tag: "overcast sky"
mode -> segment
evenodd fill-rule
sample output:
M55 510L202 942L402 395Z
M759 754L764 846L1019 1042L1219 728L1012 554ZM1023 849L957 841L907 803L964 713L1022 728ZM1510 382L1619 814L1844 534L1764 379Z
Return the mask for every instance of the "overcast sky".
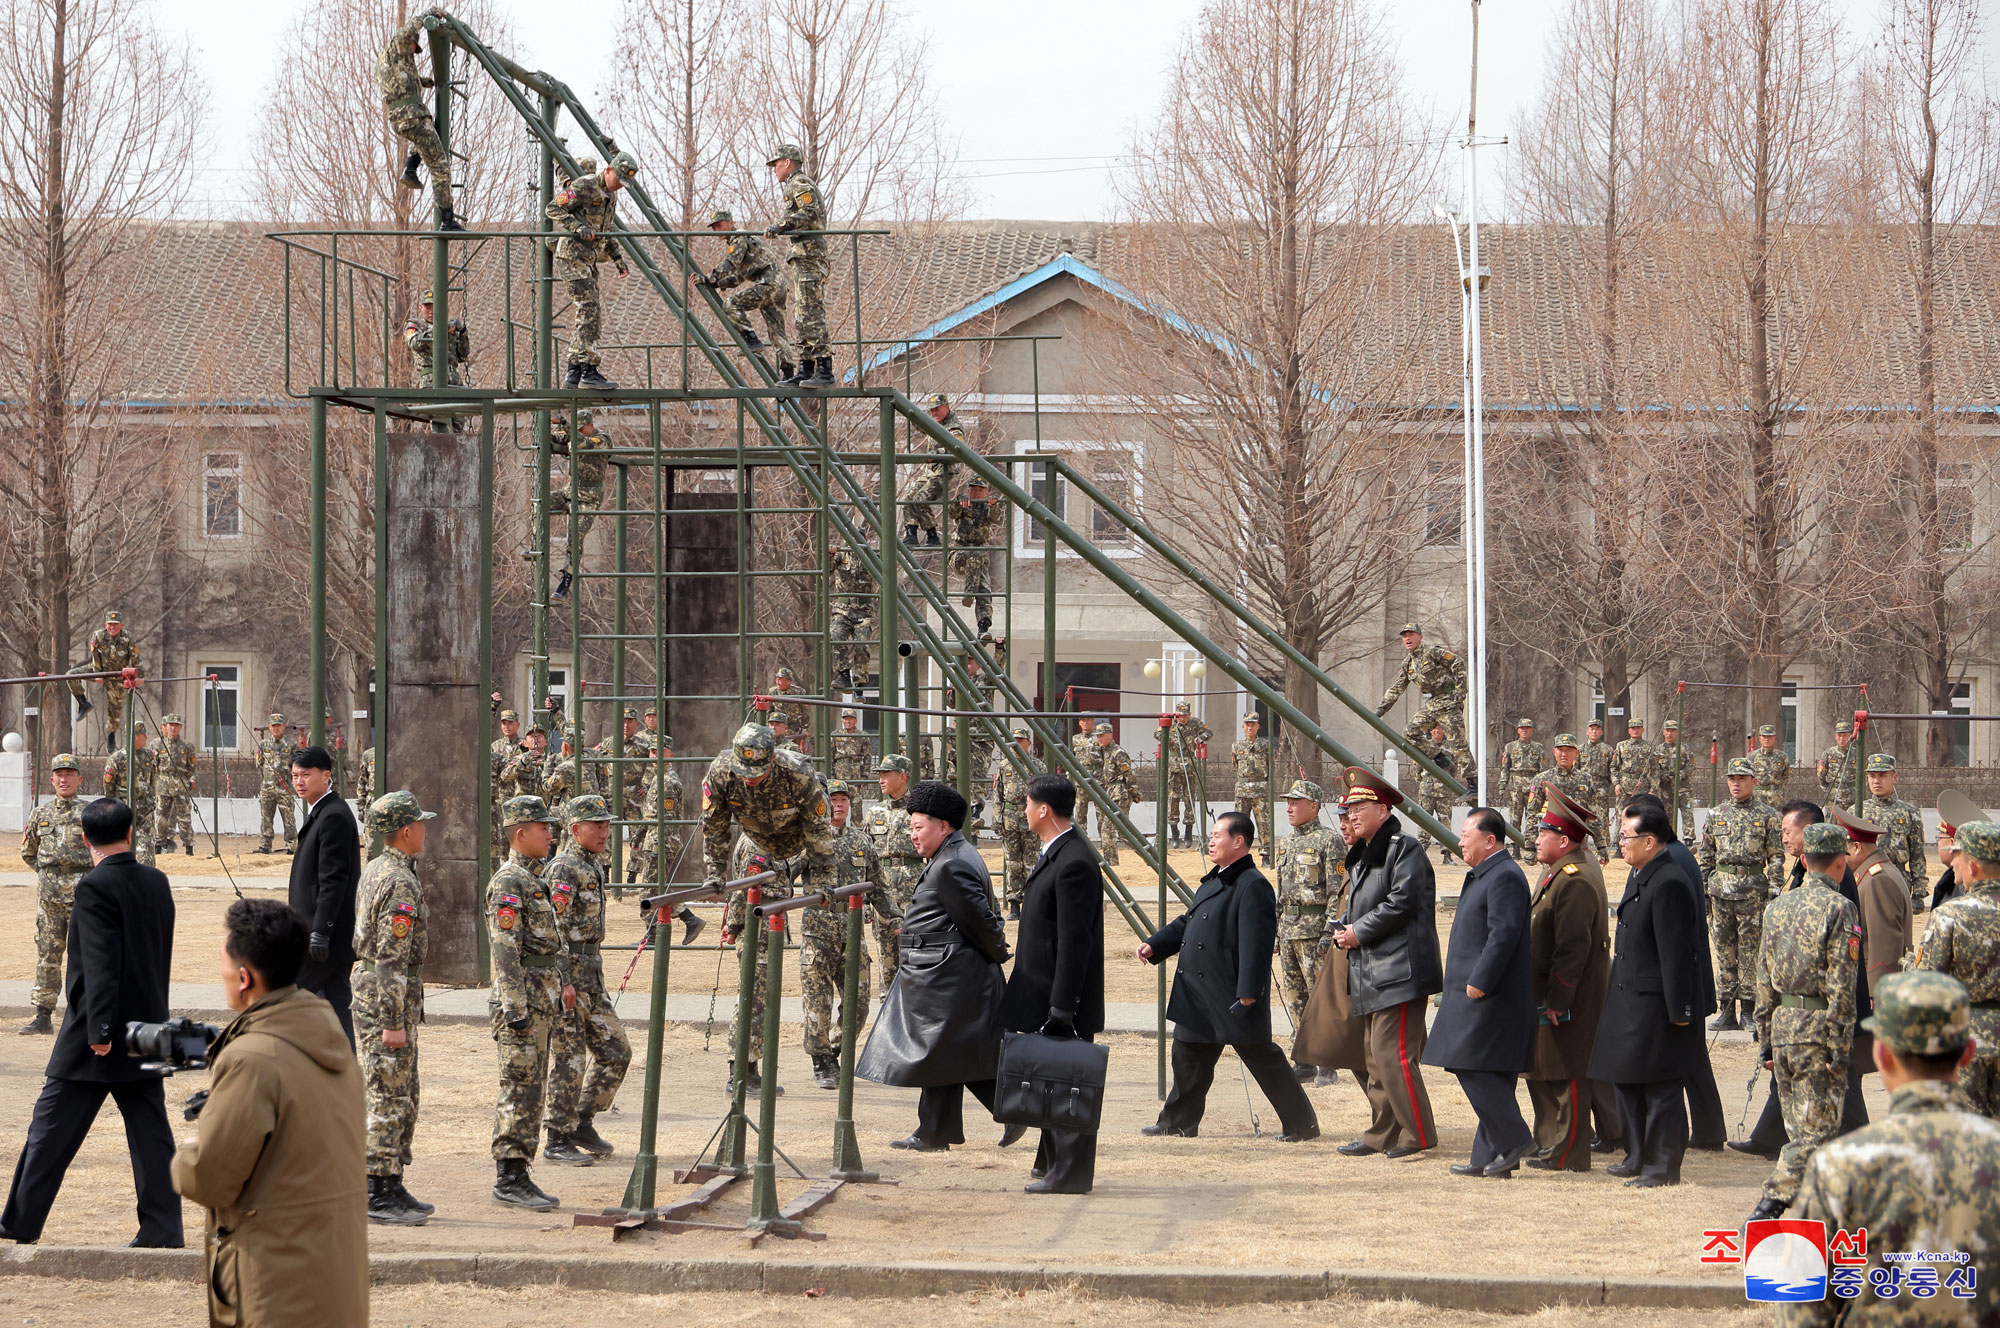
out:
M960 138L964 170L979 186L976 214L994 218L1103 219L1112 207L1110 174L1137 127L1155 115L1168 57L1199 11L1201 0L905 0L911 21L930 35L935 78L951 128ZM302 0L153 0L160 24L191 42L211 90L214 151L197 188L209 215L236 215L242 210L241 174L268 74L270 42ZM1546 26L1564 0L1488 0L1482 5L1480 113L1481 134L1505 135L1538 86ZM589 97L603 84L597 71L610 67L616 0L564 0L559 4L504 0L522 50L504 52L531 68L547 69ZM1471 44L1468 0L1386 0L1412 88L1462 131ZM1499 201L1496 185L1506 147L1482 150L1482 212L1490 215ZM1851 23L1868 24L1874 8L1868 0L1844 0Z

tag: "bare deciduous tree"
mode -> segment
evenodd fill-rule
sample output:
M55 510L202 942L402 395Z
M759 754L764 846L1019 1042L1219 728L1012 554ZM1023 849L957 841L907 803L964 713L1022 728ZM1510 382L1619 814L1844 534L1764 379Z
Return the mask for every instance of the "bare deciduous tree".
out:
M757 86L751 74L761 7L755 0L627 0L620 11L618 47L631 58L605 93L614 121L621 126L623 144L640 156L647 172L649 191L676 224L689 228L705 225L710 208L735 205L722 195L738 160L737 141L744 129L739 101L747 89Z

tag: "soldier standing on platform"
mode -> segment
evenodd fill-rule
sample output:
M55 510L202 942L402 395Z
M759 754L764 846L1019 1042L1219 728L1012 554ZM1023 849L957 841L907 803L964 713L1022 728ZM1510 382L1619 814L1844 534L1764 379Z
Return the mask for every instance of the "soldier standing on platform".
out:
M620 251L608 234L615 224L615 194L639 172L637 162L628 152L616 152L604 170L598 173L594 158L578 158L579 174L558 190L545 212L561 236L549 240L555 252L555 278L564 282L572 301L572 320L564 388L614 389L618 385L601 374L596 344L601 334L602 308L597 271L600 262L610 261L622 277L629 271Z
M832 777L845 781L857 791L868 782L874 759L874 741L858 730L858 715L853 709L843 709L839 714L841 729L832 737L830 771Z
M1909 883L1913 913L1921 913L1928 908L1928 862L1920 812L1913 804L1894 795L1899 774L1895 757L1888 752L1875 752L1867 757L1865 771L1869 794L1862 807L1861 818L1882 827L1881 850L1902 872Z
M1823 798L1828 803L1851 807L1854 799L1854 786L1852 758L1853 723L1847 719L1836 723L1834 729L1834 743L1821 753L1816 764L1816 771Z
M883 799L870 809L865 830L881 865L884 885L888 888L894 916L899 918L907 910L925 861L912 841L907 799L912 769L910 758L897 752L881 758L875 766ZM885 987L898 971L899 945L894 926L878 910L875 929L884 970Z
M434 365L434 290L427 289L423 292L420 315L414 315L405 323L404 338L415 368L415 386L424 389L436 387ZM453 318L448 325L448 344L450 359L444 386L466 385L470 351L469 331L463 319Z
M540 1141L552 1034L558 1017L576 1005L576 990L563 979L565 956L562 923L540 874L552 843L555 819L538 796L521 796L505 801L500 815L510 850L489 881L484 898L492 969L490 1021L498 1052L499 1082L492 1147L497 1174L492 1196L499 1203L545 1212L560 1201L536 1187L528 1170Z
M829 638L832 648L835 687L857 689L866 685L871 674L869 638L876 636L879 601L876 585L853 552L840 544L829 550L830 574Z
M1550 765L1547 751L1534 737L1535 726L1532 718L1522 717L1516 724L1516 739L1506 744L1502 751L1498 781L1501 794L1506 796L1510 823L1516 830L1528 826L1529 808L1539 788L1539 776ZM1518 860L1521 850L1509 840L1507 852Z
M1758 750L1750 757L1758 772L1757 798L1771 806L1779 806L1784 799L1784 789L1791 773L1791 763L1787 754L1779 745L1779 736L1775 726L1766 724L1758 729Z
M168 713L161 721L162 742L158 750L158 771L155 784L156 816L152 830L156 852L170 852L177 835L187 856L194 855L191 806L197 756L195 749L181 737L183 722L177 713Z
M287 722L283 714L273 713L268 716L268 734L257 744L256 763L259 776L260 844L254 852L267 854L271 852L274 814L282 821L286 853L294 852L296 845L295 798L290 782L291 761L299 746L287 737Z
M1321 956L1330 943L1330 916L1337 916L1346 892L1345 845L1336 831L1318 821L1325 795L1318 784L1302 780L1293 782L1284 796L1292 833L1278 841L1276 852L1279 968L1282 992L1295 1031L1299 1027L1306 1003L1317 979ZM1334 1082L1334 1070L1295 1064L1297 1078L1321 1086Z
M1012 761L1001 760L996 774L994 792L1004 856L1003 890L1008 918L1018 921L1020 904L1027 880L1040 855L1040 841L1027 824L1025 803L1027 782L1033 776L1044 772L1041 762L1033 755L1031 730L1017 725L1012 730L1019 758L1026 768L1027 774L1017 772Z
M848 932L847 905L844 901L834 906L814 906L801 910L800 986L802 991L804 1046L813 1066L815 1084L824 1089L838 1088L844 1012L837 1022L834 1011L844 989ZM830 816L835 835L834 868L837 887L870 880L878 885L865 896L877 932L887 928L892 935L900 918L883 883L882 865L867 833L849 819L853 809L853 788L842 779L833 779L826 785ZM859 952L856 992L856 1027L861 1028L867 1024L871 993L871 964L865 940Z
M70 916L77 882L93 863L80 823L81 803L77 796L83 779L80 764L74 754L62 753L50 763L55 796L29 813L21 841L21 856L37 878L37 908L35 934L37 960L31 996L34 1016L17 1031L24 1035L53 1035L52 1013L62 985Z
M576 992L575 1004L558 1015L551 1037L547 1091L547 1141L544 1155L552 1162L581 1165L615 1151L594 1128L594 1117L612 1106L632 1059L629 1041L606 986L601 954L606 918L606 876L598 861L610 838L611 809L600 794L588 793L569 800L564 811L569 840L544 871L544 882L558 917L565 944L563 979Z
M1725 775L1732 803L1715 809L1704 824L1696 856L1707 886L1719 1014L1708 1026L1713 1032L1743 1029L1756 1000L1755 971L1766 904L1782 890L1784 853L1781 822L1777 810L1755 799L1756 771L1748 757L1731 758Z
M422 1226L435 1209L409 1194L402 1177L409 1163L420 1098L417 1032L424 1010L422 967L427 954L427 908L413 865L424 849L431 812L423 811L413 793L397 791L367 804L364 828L382 840L383 850L364 867L356 892L354 951L361 965L353 980L352 1005L356 1045L365 1087L367 1140L368 1216L373 1222Z
M1232 746L1232 760L1234 767L1234 809L1252 816L1256 843L1265 845L1265 863L1272 863L1271 846L1274 842L1270 821L1268 797L1271 772L1271 754L1269 741L1260 736L1262 722L1254 712L1245 716L1242 722L1243 738Z
M779 144L767 161L781 187L784 209L780 219L765 230L766 236L788 235L787 276L794 323L793 339L798 365L780 384L810 389L833 387L825 295L828 274L826 237L817 233L826 228L827 204L824 192L805 171L803 150L792 144Z
M137 860L149 866L154 865L155 855L153 836L147 829L154 822L156 789L159 763L158 754L149 747L147 725L135 723L133 731L134 752L130 755L121 747L111 753L103 774L105 796L126 800L133 813L132 849Z

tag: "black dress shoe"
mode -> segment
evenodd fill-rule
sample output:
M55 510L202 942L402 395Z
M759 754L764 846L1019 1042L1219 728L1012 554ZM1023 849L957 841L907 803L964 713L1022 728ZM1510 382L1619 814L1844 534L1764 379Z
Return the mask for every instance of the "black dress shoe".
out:
M903 1139L892 1141L890 1147L897 1149L920 1152L941 1151L950 1151L950 1144L932 1142L913 1134Z
M1679 1180L1660 1177L1641 1176L1625 1181L1625 1188L1664 1188L1678 1185Z
M1752 1140L1730 1140L1725 1143L1724 1147L1735 1152L1768 1160L1775 1160L1779 1154L1779 1150L1768 1149Z
M1487 1173L1484 1166L1466 1163L1452 1164L1449 1168L1450 1173L1456 1175L1482 1177Z
M1019 1141L1026 1134L1026 1127L1019 1124L1009 1124L1004 1127L1003 1133L997 1145L1002 1148L1006 1148Z
M1546 1156L1529 1156L1525 1161L1525 1165L1531 1169L1550 1171L1561 1171L1567 1169L1552 1157Z
M1533 1150L1533 1143L1532 1139L1495 1158L1486 1168L1486 1176L1495 1177L1511 1172L1517 1168L1523 1158Z
M1351 1156L1362 1156L1371 1155L1380 1151L1366 1144L1361 1139L1356 1139L1336 1147L1336 1151L1342 1155Z
M1039 1180L1046 1176L1046 1169L1039 1167L1032 1167L1030 1171L1031 1180Z
M1197 1137L1198 1129L1179 1130L1156 1123L1141 1127L1140 1134L1151 1136L1180 1137L1188 1138Z
M1606 1141L1594 1135L1590 1145L1590 1152L1601 1154L1608 1154L1619 1150L1620 1144L1614 1141Z
M124 1248L177 1249L185 1248L184 1242L164 1242L146 1241L136 1236L125 1244Z
M1420 1154L1425 1150L1412 1144L1402 1144L1385 1151L1385 1157L1391 1160L1395 1160Z
M1748 1221L1770 1220L1781 1217L1788 1207L1785 1202L1767 1197L1761 1199L1749 1215Z
M1612 1164L1606 1168L1607 1174L1621 1179L1639 1176L1640 1166L1636 1161L1627 1160Z
M1298 1132L1281 1133L1277 1137L1278 1142L1292 1143L1312 1141L1320 1137L1321 1131L1316 1124Z

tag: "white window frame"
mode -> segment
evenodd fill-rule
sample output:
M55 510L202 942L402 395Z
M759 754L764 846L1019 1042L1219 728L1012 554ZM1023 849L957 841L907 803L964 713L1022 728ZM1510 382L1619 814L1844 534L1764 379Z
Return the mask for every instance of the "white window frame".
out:
M1977 541L1977 509L1975 501L1975 472L1972 462L1941 459L1937 465L1937 488L1939 500L1939 533L1943 549L1952 552L1966 552L1974 548ZM1963 499L1964 528L1962 542L1954 542L1943 518L1944 496L1947 490L1959 492Z
M1976 714L1975 701L1979 690L1977 681L1969 676L1952 682L1952 693L1948 707L1948 713L1953 716ZM1965 737L1965 765L1970 766L1973 762L1977 747L1977 728L1968 720L1959 720L1955 723L1962 726Z
M1804 728L1801 701L1803 683L1796 679L1783 679L1782 686L1792 689L1788 692L1781 692L1781 714L1779 727L1780 749L1786 751L1790 761L1796 765L1799 761ZM1790 742L1786 742L1787 714L1789 718Z
M210 687L206 680L209 674L227 669L236 672L233 680L223 678L214 686L217 693L232 693L235 699L235 742L216 744L214 750L234 754L244 750L242 740L246 730L244 704L244 665L239 661L225 661L216 660L199 663L196 670L201 680L197 685L199 693L197 712L200 717L196 744L200 752L209 752L210 745L208 702Z
M1016 441L1015 450L1017 455L1033 455L1040 451L1060 455L1091 452L1123 451L1130 456L1130 506L1135 515L1145 518L1144 472L1145 468L1145 444L1137 440L1041 440L1039 448L1033 438ZM1039 562L1043 556L1043 544L1030 539L1031 515L1017 507L1012 520L1013 557L1018 561ZM1074 494L1065 483L1061 515L1065 523L1089 536L1089 500ZM1114 559L1137 559L1143 553L1135 539L1119 544L1101 546L1100 552ZM1031 488L1030 480L1038 477L1037 462L1024 461L1014 479L1024 488ZM1081 559L1081 555L1069 548L1057 548L1058 561Z
M238 451L203 449L202 483L197 496L201 532L204 539L219 540L239 540L244 538L246 517L244 502L245 493L243 453ZM211 528L210 489L211 477L231 476L235 484L235 504L236 530L232 532L219 532ZM229 458L234 464L222 466L212 464L217 458Z
M1432 456L1425 461L1423 476L1424 485L1423 506L1418 542L1419 549L1437 549L1462 550L1465 546L1465 517L1463 506L1465 475L1462 459L1456 456L1444 457ZM1451 496L1453 528L1449 538L1432 538L1433 497L1448 491Z

